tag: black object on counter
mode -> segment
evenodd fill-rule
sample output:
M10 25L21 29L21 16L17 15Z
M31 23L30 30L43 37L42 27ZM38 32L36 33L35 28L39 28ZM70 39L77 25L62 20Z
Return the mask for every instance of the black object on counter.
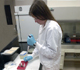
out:
M4 67L4 62L3 57L0 53L0 70L2 70Z
M19 47L19 49L16 50L13 54L9 55L5 55L1 54L0 57L0 64L1 64L0 67L3 67L4 65L6 63L10 61L12 61L17 57L20 52L20 48L19 45L18 41L18 37L14 38L6 47L5 45L5 49L4 47L0 52L1 53L8 49L12 48L13 47ZM3 66L1 66L2 64ZM0 70L2 70L1 68ZM3 62L1 62L1 61L2 61Z
M18 55L19 47L14 53L6 55L4 54L2 54L4 62L5 63L9 62L10 61L14 61L14 60Z
M70 38L66 32L64 35L63 41L66 43L70 43L71 42Z

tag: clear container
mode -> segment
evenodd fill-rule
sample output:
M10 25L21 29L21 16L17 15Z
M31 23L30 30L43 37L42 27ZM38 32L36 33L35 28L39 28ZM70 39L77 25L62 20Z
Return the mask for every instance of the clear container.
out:
M27 57L28 52L27 54L27 51L22 51L20 54L20 58L23 59L26 55Z

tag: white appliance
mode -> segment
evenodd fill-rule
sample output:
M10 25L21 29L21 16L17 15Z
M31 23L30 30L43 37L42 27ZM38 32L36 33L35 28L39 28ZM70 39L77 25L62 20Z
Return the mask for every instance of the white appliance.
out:
M80 21L80 7L50 7L50 10L53 10L51 11L55 19L61 21L65 21L63 20L70 21L68 20L75 21Z
M18 41L21 42L27 42L27 38L29 34L33 34L36 40L38 36L39 24L35 23L34 19L30 16L29 15L29 11L30 5L26 5L28 6L15 6L15 15L17 28L18 37Z

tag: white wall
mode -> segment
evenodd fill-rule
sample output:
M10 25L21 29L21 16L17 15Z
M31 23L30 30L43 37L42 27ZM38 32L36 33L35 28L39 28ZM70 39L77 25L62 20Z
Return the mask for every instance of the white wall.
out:
M12 0L0 0L0 51L8 45L17 35L15 30L14 29L15 25L15 21L14 18L15 20L14 15L14 8L13 10L14 6L13 8L14 5ZM4 5L10 5L12 17L13 25L7 25L6 17L4 7Z
M47 0L47 3L48 7L80 7L80 0Z
M34 0L15 0L15 6L27 5L31 5ZM47 3L47 0L42 0L46 2L44 3Z

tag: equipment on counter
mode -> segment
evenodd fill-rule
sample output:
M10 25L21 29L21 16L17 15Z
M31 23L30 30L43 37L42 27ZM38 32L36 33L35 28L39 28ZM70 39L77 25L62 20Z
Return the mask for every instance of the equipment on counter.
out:
M23 61L21 61L17 68L17 70L25 70L26 67L28 63L28 60L27 62Z
M63 39L65 43L70 43L71 42L70 38L66 32L64 35L64 39Z
M17 47L12 47L9 49L7 49L1 53L3 65L2 66L6 63L10 61L15 61L13 60L17 57L19 49L21 48Z
M34 37L31 33L27 38L27 44L31 46L35 46L35 44L36 42Z
M73 34L71 38L71 43L80 43L80 34Z
M74 34L68 35L70 34L65 33L63 39L64 42L67 43L80 43L80 34Z
M35 44L36 42L32 34L30 34L29 36L28 34L27 40L28 50L27 48L28 54L30 50L30 46L37 46Z
M20 54L20 58L22 59L27 56L28 52L27 54L27 51L22 51Z

